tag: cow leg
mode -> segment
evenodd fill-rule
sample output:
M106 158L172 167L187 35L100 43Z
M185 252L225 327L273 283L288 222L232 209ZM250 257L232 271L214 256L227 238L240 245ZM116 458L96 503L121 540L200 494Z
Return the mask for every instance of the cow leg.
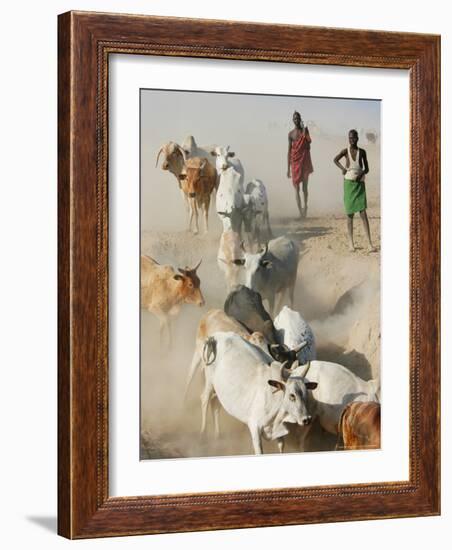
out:
M184 401L186 401L190 384L196 371L201 363L201 353L197 345L191 362L187 376L184 395Z
M205 385L204 389L201 395L201 433L204 434L206 430L207 418L207 412L209 405L209 403L213 395L213 388L209 380L206 377Z
M165 339L167 339L168 343L168 348L170 347L171 343L171 331L170 327L169 320L166 315L159 315L158 317L160 325L160 334L159 332L160 340L160 344L161 348L166 347L165 344Z
M298 446L300 451L305 451L306 445L306 439L308 434L309 434L311 427L311 425L307 425L309 426L304 426L299 429L298 440Z
M284 451L284 437L283 439L282 437L277 439L277 442L279 453L283 453Z
M269 240L273 238L273 234L271 228L270 223L268 209L264 214L265 223L267 230L268 241Z
M189 205L190 209L190 216L189 225L189 229L190 233L192 231L192 227L195 216L195 208L192 200L190 199Z
M205 233L209 232L208 231L208 225L209 207L209 203L208 203L204 205L204 211L205 229Z
M194 235L195 233L195 235L199 233L199 217L198 208L197 204L195 200L193 200L193 204L192 205L194 213L195 227Z
M263 450L262 446L261 435L259 427L254 425L248 425L249 429L255 454L258 455L263 454Z
M211 400L210 405L212 410L214 425L215 433L215 437L219 439L220 433L220 426L219 422L220 408L220 403L217 397L215 395Z
M294 295L296 282L296 278L294 278L293 281L291 281L289 288L289 296L290 306L293 310L294 304Z

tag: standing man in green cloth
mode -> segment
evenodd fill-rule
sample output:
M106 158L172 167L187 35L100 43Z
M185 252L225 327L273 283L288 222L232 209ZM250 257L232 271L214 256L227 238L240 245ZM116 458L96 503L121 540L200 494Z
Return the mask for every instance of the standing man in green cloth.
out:
M370 253L375 251L371 238L368 218L366 213L367 203L364 176L369 172L369 168L366 151L362 148L358 148L358 132L353 129L348 132L349 146L338 153L334 160L335 165L341 170L344 176L344 204L346 213L348 217L347 221L349 245L350 251L355 251L353 235L353 220L355 212L359 212L362 220L369 244L368 249ZM344 167L339 161L345 156L346 166Z

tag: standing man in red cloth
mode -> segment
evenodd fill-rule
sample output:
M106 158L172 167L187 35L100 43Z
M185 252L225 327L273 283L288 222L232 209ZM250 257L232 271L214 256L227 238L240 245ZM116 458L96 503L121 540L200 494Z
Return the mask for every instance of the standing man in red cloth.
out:
M293 118L294 128L288 133L288 162L287 177L292 179L295 192L296 200L301 219L307 216L308 186L308 179L313 170L310 152L310 148L311 140L308 129L303 123L300 113L294 111ZM304 209L301 205L300 192L300 181L302 186L304 201Z

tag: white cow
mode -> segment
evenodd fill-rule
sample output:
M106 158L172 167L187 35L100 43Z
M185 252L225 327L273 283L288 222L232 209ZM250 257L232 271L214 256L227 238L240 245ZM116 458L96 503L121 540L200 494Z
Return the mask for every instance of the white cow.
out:
M287 306L284 306L274 321L274 325L277 331L279 342L284 345L288 355L281 358L288 360L292 363L297 360L301 365L316 359L316 347L314 334L310 326L303 318L299 312L293 310ZM277 351L281 354L281 348ZM303 346L299 349L302 344Z
M205 431L207 407L212 399L217 400L229 414L247 425L250 433L255 454L262 454L262 436L272 440L277 439L279 450L283 450L283 437L289 432L284 423L294 423L304 427L312 421L306 405L309 391L317 388L317 383L304 383L303 373L297 370L297 375L293 378L280 363L274 362L270 365L263 361L260 351L236 334L229 332L220 332L207 339L203 350L206 382L201 398L202 406L202 431ZM219 407L217 402L214 409L214 417L218 419Z
M283 236L271 240L263 249L256 253L244 251L243 258L236 258L236 263L243 266L245 270L245 286L260 293L263 299L267 299L269 304L269 311L271 315L280 308L286 293L288 293L290 303L293 307L295 285L297 276L299 250L296 244L287 237Z
M241 243L239 234L231 229L223 231L221 237L217 257L217 262L220 269L223 273L225 277L228 292L230 292L234 286L238 285L241 272L240 266L233 260L241 256Z
M245 205L244 197L244 193L241 175L232 165L219 173L219 183L216 196L216 210L223 224L223 231L232 230L240 234L243 218L243 209Z
M245 201L245 207L243 210L243 219L245 232L248 234L250 243L255 243L259 244L272 238L272 233L270 225L268 207L268 199L265 186L261 180L255 179L247 184L244 197Z
M212 147L211 154L215 159L216 168L219 175L224 171L231 167L232 167L240 174L241 178L240 182L242 187L244 183L244 170L241 161L235 157L235 152L229 150L231 146L216 146Z
M331 434L337 435L339 423L343 409L347 404L357 401L366 402L370 401L379 402L379 380L373 380L365 381L340 364L314 360L301 367L295 365L290 371L292 377L302 376L305 381L318 383L318 385L310 395L308 405L313 417L317 417L322 427Z
M233 332L240 336L258 348L262 351L261 357L262 361L269 365L272 361L272 357L268 353L268 343L262 333L258 332L251 333L239 322L233 318L228 316L223 310L217 309L211 309L203 316L199 322L196 337L195 349L187 376L185 392L186 399L190 384L197 371L203 363L203 349L206 339L218 332Z

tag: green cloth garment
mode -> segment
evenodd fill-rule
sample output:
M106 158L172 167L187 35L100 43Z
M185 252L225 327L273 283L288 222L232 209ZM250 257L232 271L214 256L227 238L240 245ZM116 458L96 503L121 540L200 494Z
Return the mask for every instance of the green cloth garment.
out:
M365 210L367 207L367 203L365 187L365 182L358 182L348 179L344 179L344 203L346 214L351 214Z

